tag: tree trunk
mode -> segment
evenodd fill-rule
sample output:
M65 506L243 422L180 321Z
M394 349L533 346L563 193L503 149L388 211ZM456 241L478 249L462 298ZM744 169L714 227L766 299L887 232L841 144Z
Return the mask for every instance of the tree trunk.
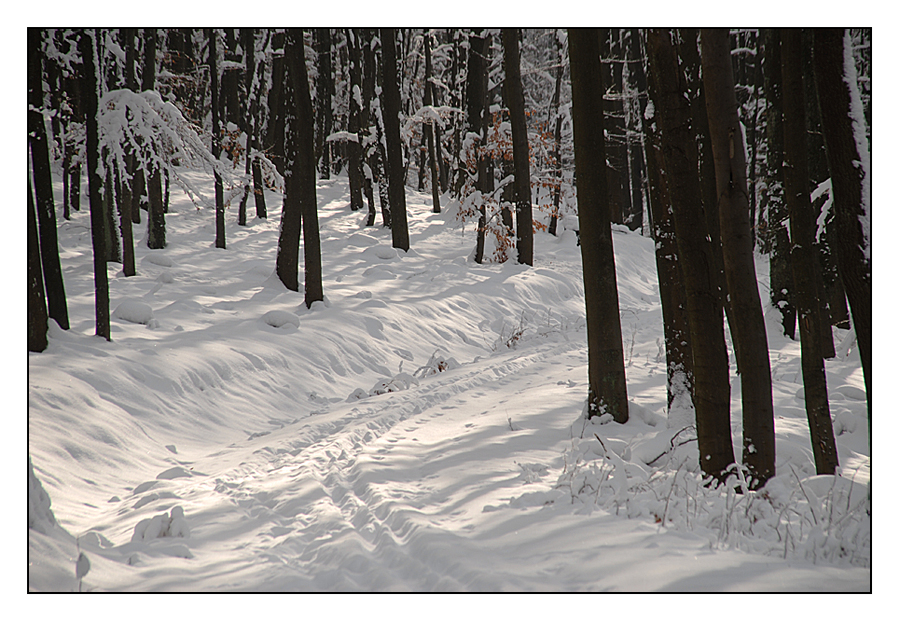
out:
M780 29L766 29L764 36L765 55L764 64L764 89L767 102L766 123L767 153L766 163L767 169L766 190L763 195L761 208L765 208L770 251L770 303L779 310L782 318L783 334L791 339L795 338L796 312L792 292L793 285L790 264L790 243L787 227L788 214L784 200L783 177L783 151L782 86L780 44Z
M735 462L731 436L729 370L721 305L716 291L712 242L708 236L698 172L698 156L691 123L691 113L686 81L668 34L651 29L648 33L648 55L650 70L659 93L655 109L662 140L663 167L672 205L679 259L682 269L693 356L694 400L701 471L706 475L724 481L729 467Z
M763 485L775 472L775 441L771 378L766 330L758 291L749 218L749 203L744 145L737 110L728 29L704 29L701 34L701 56L713 158L715 165L725 276L734 319L732 334L741 375L743 418L743 462L749 468L751 490Z
M43 279L36 217L32 191L31 175L29 171L27 197L28 217L27 248L28 260L27 270L28 286L27 331L28 351L33 352L43 352L48 346L48 316Z
M145 182L148 201L148 247L152 249L161 249L166 247L166 231L162 192L162 179L160 167L156 166L149 173L145 172L143 177ZM143 91L155 90L157 33L156 29L147 29L145 33L145 53L141 87ZM161 158L165 158L166 154L159 154Z
M405 252L409 250L409 237L407 219L404 180L404 167L399 117L401 104L398 82L394 28L381 28L381 37L383 52L383 63L384 127L387 146L387 152L392 238L392 246Z
M245 147L245 176L244 189L239 206L238 215L238 226L247 226L247 215L246 208L251 190L252 150L252 142L254 122L254 116L253 95L252 88L255 71L254 49L255 33L253 28L245 28L241 30L242 47L244 54L245 67L244 76L244 94L245 104L242 122L246 134Z
M556 236L557 232L562 179L563 173L560 150L562 122L563 118L560 112L560 99L563 71L565 65L559 31L554 31L554 37L556 45L556 60L557 64L554 93L551 105L551 114L548 118L548 127L551 120L555 123L552 157L555 167L554 174L555 178L553 186L553 206L548 231L551 235Z
M372 29L360 29L361 38L363 74L362 83L362 108L360 116L360 138L363 154L364 190L369 210L367 215L366 226L374 226L377 211L376 210L373 187L375 183L377 148L371 141L372 109L375 96L376 71L374 53L372 46L374 36Z
M219 161L221 150L222 131L220 125L220 118L221 114L218 71L218 34L217 29L206 29L206 35L208 43L208 65L210 76L212 132L211 152L214 160ZM218 171L214 169L215 209L215 219L216 227L215 248L226 248L224 203L222 179Z
M839 270L849 304L854 328L857 337L867 393L871 434L872 372L872 289L870 247L870 216L869 209L870 181L867 168L869 155L861 104L855 82L855 72L847 35L842 29L815 29L814 34L815 75L827 156L831 175L837 231L837 243Z
M354 135L355 140L351 139L346 144L348 159L348 172L350 192L350 206L352 211L359 211L363 206L363 192L364 178L362 164L362 149L360 141L360 120L362 105L361 89L362 85L362 76L361 57L357 32L352 29L345 29L349 56L349 118L348 129L349 133Z
M317 105L316 116L318 129L317 133L318 137L319 179L330 179L331 159L331 144L325 140L331 133L333 124L332 101L334 89L334 79L332 67L331 34L330 29L324 28L315 29L315 43L318 61L317 96Z
M49 149L44 119L42 113L43 105L41 29L28 28L28 128L39 230L42 267L47 296L49 317L53 319L64 329L69 329L68 312L58 247L57 226L51 174Z
M435 133L436 125L433 121L423 124L424 135L426 139L430 165L432 199L433 203L433 213L441 213L440 198L440 167L438 163L438 154L435 143ZM430 32L426 29L424 36L425 70L425 85L424 106L434 106L434 99L432 79L432 66L430 36Z
M652 117L644 120L644 124L649 196L649 210L652 236L655 241L655 253L663 323L667 374L667 424L669 428L681 429L695 424L696 414L693 402L693 356L687 310L683 275L679 258L672 205L663 168L662 140L656 119ZM653 112L659 108L660 96L652 75L648 72L648 90Z
M99 157L98 148L98 102L94 55L94 31L85 31L81 34L79 45L83 66L84 96L86 123L86 145L88 178L95 291L95 320L96 334L110 341L110 324L108 278L106 262L106 250L104 246L106 223L104 217L101 193L102 179L98 173Z
M801 364L805 395L805 406L809 423L817 474L834 474L838 465L838 460L829 408L826 377L821 344L821 318L815 276L818 266L814 244L814 224L808 184L806 125L801 56L802 50L800 30L786 28L782 34L781 54L784 91L783 107L784 117L784 181L785 195L790 215L791 261L801 340Z
M630 201L627 180L627 156L625 148L624 108L622 100L619 96L621 92L621 63L613 62L618 56L618 29L597 29L600 46L601 60L601 78L610 91L604 101L604 110L606 114L606 124L607 184L609 197L611 223L623 224L626 207Z
M510 118L512 137L515 174L516 214L516 227L518 260L520 264L533 265L533 233L529 149L524 103L519 61L518 29L502 29L504 68L508 87Z
M628 422L628 407L620 320L605 165L606 159L604 139L603 86L600 76L600 52L597 32L592 29L573 29L568 32L572 90L572 109L576 184L584 282L588 341L588 364L589 386L587 417L600 416L608 413L619 423Z
M483 148L487 134L487 113L486 109L487 91L487 78L488 70L486 61L489 51L489 38L481 34L470 33L467 76L468 80L467 91L467 129L469 134L477 137L473 145L476 151L477 171L476 188L482 195L479 211L476 246L474 258L475 263L482 263L484 254L484 241L487 219L485 204L485 198L493 189L493 177L489 169L489 156Z

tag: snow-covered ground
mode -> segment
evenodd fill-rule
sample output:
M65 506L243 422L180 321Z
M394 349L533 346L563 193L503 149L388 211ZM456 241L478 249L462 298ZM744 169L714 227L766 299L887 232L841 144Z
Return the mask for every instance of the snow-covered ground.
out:
M838 357L826 363L842 476L816 478L803 403L799 344L781 337L771 308L767 310L776 419L778 475L761 494L737 495L701 487L691 429L665 419L665 358L652 241L616 226L614 236L631 419L626 425L583 421L587 361L580 254L573 233L535 235L535 266L473 264L474 231L431 211L430 195L408 191L411 250L407 255L392 248L389 229L363 226L364 214L349 211L346 177L317 182L326 301L306 310L302 294L287 291L273 275L280 214L280 195L268 194L270 217L238 228L234 209L228 212L227 250L214 248L214 214L208 209L198 211L174 188L165 250L136 246L138 276L126 278L110 263L112 342L95 337L89 214L84 210L60 225L60 247L72 329L51 328L48 351L28 356L28 450L35 478L29 484L28 589L41 591L870 591L869 451L864 386L857 350L845 331L835 330ZM741 387L732 365L732 435L740 457ZM768 264L757 259L764 301Z

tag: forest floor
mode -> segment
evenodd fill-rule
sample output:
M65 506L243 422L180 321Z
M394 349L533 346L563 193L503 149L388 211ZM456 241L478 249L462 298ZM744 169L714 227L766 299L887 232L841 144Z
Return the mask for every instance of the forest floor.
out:
M841 476L816 476L804 408L799 343L782 337L774 310L766 306L776 420L778 476L761 492L741 495L702 487L690 419L667 421L665 354L652 239L613 228L631 420L624 425L581 417L587 390L587 358L580 251L573 231L535 234L535 267L507 263L477 265L471 260L475 230L455 223L450 209L433 215L429 195L407 191L411 252L393 250L389 229L363 226L365 214L350 212L346 177L317 182L326 301L306 310L302 294L286 290L274 275L281 196L268 193L270 218L237 227L235 209L228 212L227 249L216 249L213 210L196 208L173 188L166 250L147 250L144 223L136 228L137 276L125 279L118 264L109 264L113 341L95 337L89 213L85 209L60 224L60 247L71 325L69 332L52 325L48 350L28 360L28 451L37 480L30 480L28 587L30 591L494 591L863 592L871 590L870 462L863 376L852 333L834 329L837 357L826 364ZM740 387L730 343L733 443L740 458L741 420ZM757 257L761 296L767 301L767 260ZM91 568L79 583L75 573L79 553L86 555ZM41 504L40 484L53 504Z

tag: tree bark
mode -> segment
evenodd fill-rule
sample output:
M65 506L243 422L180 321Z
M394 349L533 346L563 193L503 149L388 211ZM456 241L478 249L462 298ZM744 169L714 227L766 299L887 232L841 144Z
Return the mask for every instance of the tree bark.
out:
M715 170L726 282L732 311L735 317L732 334L741 375L743 418L743 462L749 468L751 490L763 485L775 472L775 441L771 378L766 330L758 291L749 218L749 202L744 145L737 110L728 29L704 29L701 34L701 60Z
M148 201L148 233L147 237L148 247L152 249L161 249L166 247L166 227L162 193L162 179L160 167L156 166L148 174L145 170L143 177L145 182ZM156 73L156 61L157 33L156 29L146 29L145 34L145 54L141 88L145 91L155 89ZM161 158L166 158L165 154L159 154Z
M86 122L86 143L88 178L95 292L95 326L96 334L110 341L110 323L108 278L106 262L105 233L106 222L104 217L101 193L102 179L98 174L99 156L99 142L97 116L98 112L98 101L94 54L94 31L83 31L79 41L79 49L82 57L84 86L83 90Z
M218 70L218 34L217 29L206 29L208 45L208 65L211 83L211 101L212 139L211 152L214 159L218 162L221 152L221 146L222 134L220 124L221 110L220 106ZM222 179L218 171L214 169L215 213L216 232L215 243L216 248L226 248L225 229L225 214Z
M520 264L533 265L533 232L529 150L520 68L519 54L518 29L502 29L505 78L508 83L509 106L512 137L515 174L516 214L516 227L518 260Z
M870 182L861 163L869 158L864 121L854 114L853 92L847 81L848 72L845 66L845 57L849 54L845 32L840 29L815 29L814 34L814 52L815 74L827 156L831 174L837 232L837 243L839 270L849 304L854 328L857 336L868 400L869 417L871 422L872 386L872 295L871 262L869 251L869 215L867 211ZM862 124L863 127L854 128L854 124Z
M786 28L782 34L781 54L784 91L783 107L784 117L784 190L790 217L791 261L794 283L794 292L799 322L801 345L801 364L807 413L817 474L834 474L838 465L838 459L829 407L825 369L822 351L821 330L822 317L820 311L815 276L818 266L814 244L814 223L808 185L806 122L801 58L802 50L800 30Z
M644 120L644 125L649 197L649 209L652 236L655 241L655 255L663 321L667 376L667 424L669 428L681 429L696 423L696 414L693 402L693 356L687 311L684 278L679 257L672 204L663 167L662 140L655 116ZM649 95L653 111L659 108L660 98L652 73L647 72Z
M604 131L603 84L600 78L600 52L597 31L590 29L574 29L568 31L572 89L572 108L576 185L583 266L588 342L588 364L589 386L587 417L600 416L608 413L619 423L628 422L628 407L620 320L605 164L606 160Z
M310 97L302 33L297 29L291 29L286 35L286 57L291 85L291 115L287 122L291 123L291 140L285 153L290 153L291 172L302 224L304 247L305 289L305 303L308 309L315 302L324 300L320 243L318 227L315 171L313 109Z
M330 143L326 141L332 130L333 124L332 101L334 90L331 50L331 30L326 28L320 28L315 30L315 42L318 61L317 104L316 114L318 129L317 153L319 160L319 179L330 179L331 159L331 148Z
M434 122L427 122L423 128L427 144L430 166L432 199L433 203L433 213L441 213L440 198L440 167L438 163L438 152L435 143L435 132L436 126ZM428 106L434 106L434 88L432 82L432 66L430 32L426 29L424 36L425 70L425 91L423 105Z
M48 346L48 317L42 271L36 215L32 192L31 176L29 171L28 177L27 204L28 210L27 255L28 300L27 321L28 352L43 352Z
M394 28L381 28L381 37L383 52L383 63L384 127L387 146L387 153L392 239L392 246L405 252L409 250L409 237L407 219L404 180L404 166L399 117L401 104L397 68Z
M650 70L659 93L656 115L662 139L663 169L672 204L679 259L682 269L693 356L694 394L700 463L702 473L723 482L729 467L735 462L731 436L729 369L725 343L722 310L716 290L712 242L708 236L698 172L698 156L691 124L691 113L686 81L668 33L653 29L648 32L648 55Z
M28 129L38 220L43 277L45 282L49 317L55 320L62 329L69 329L69 323L65 290L59 256L56 217L51 174L49 148L43 115L42 56L41 30L36 28L28 28Z
M489 38L481 34L469 33L469 50L467 70L467 129L469 134L477 137L474 144L476 152L477 167L476 190L480 191L482 196L479 211L476 246L474 258L475 263L482 263L484 254L484 242L487 219L485 204L485 198L493 189L493 178L489 168L489 156L483 147L486 141L487 131L487 113L486 109L487 93L487 65L486 60L489 49Z
M764 64L764 90L768 105L766 113L767 151L766 165L767 169L766 190L763 195L761 208L765 206L770 252L770 301L779 311L782 318L783 334L794 340L797 313L792 294L793 285L790 264L790 242L787 228L788 214L784 199L783 174L782 78L781 74L780 29L766 29L764 36L765 55Z
M349 140L346 145L348 160L348 172L350 192L350 206L352 211L359 211L363 206L363 192L364 178L362 164L362 149L360 141L360 120L362 105L361 91L362 81L361 52L359 48L358 33L351 29L345 29L349 59L349 114L348 129L349 133L354 135L355 140Z

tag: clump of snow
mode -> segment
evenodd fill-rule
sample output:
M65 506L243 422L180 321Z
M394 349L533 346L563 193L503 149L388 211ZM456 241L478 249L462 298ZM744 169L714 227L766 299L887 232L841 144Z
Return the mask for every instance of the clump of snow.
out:
M150 518L141 520L135 527L131 542L144 542L156 539L169 537L176 538L190 538L190 531L185 518L183 508L177 505L171 509L170 514L163 513Z
M459 367L459 363L455 359L444 354L439 351L435 351L426 364L418 369L413 375L419 378L424 378L430 376Z
M150 325L153 318L153 311L151 306L143 302L132 300L126 300L118 305L112 314L115 318L132 323L146 325Z
M409 374L404 372L400 372L392 378L378 381L370 391L370 395L381 395L387 393L402 391L409 389L411 386L419 384L418 380Z
M281 328L287 326L292 326L299 329L300 319L296 314L290 312L279 310L271 310L264 314L261 319L265 323L275 328Z

